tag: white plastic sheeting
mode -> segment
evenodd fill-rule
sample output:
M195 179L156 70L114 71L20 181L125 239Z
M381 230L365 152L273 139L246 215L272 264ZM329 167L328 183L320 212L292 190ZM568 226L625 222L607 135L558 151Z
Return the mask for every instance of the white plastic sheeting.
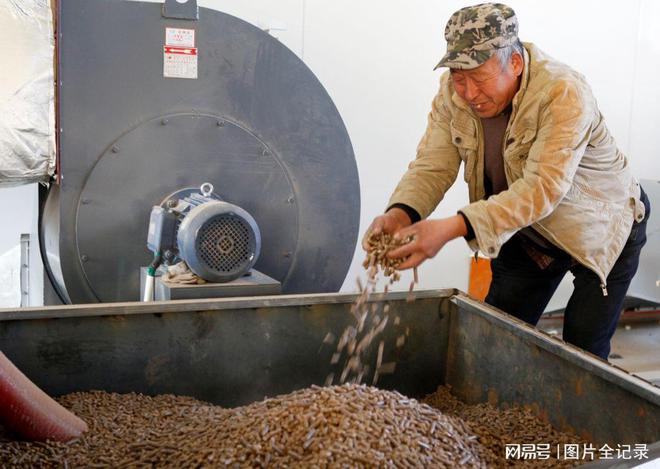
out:
M0 86L0 187L47 181L54 171L55 164L53 56L54 50L52 15L49 0L0 0Z

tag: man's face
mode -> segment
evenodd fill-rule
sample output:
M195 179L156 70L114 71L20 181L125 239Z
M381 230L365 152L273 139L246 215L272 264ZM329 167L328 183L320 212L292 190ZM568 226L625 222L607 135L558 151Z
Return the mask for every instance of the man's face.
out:
M451 75L455 91L470 107L479 118L487 118L496 116L509 106L519 88L520 82L519 78L522 72L523 64L522 57L515 52L506 65L502 66L498 57L494 56L478 67L470 70L451 69Z

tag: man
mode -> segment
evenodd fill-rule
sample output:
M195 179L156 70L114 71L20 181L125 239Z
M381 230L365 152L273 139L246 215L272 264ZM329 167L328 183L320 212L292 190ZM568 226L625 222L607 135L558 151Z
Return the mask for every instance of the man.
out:
M435 255L447 242L463 235L472 249L492 257L493 279L485 301L535 326L563 276L570 270L575 276L574 291L566 308L562 338L606 360L626 292L638 265L650 209L644 192L631 174L626 156L619 151L584 77L544 53L531 43L522 44L518 38L518 24L514 11L506 5L489 3L463 8L452 15L446 26L447 53L436 67L449 67L440 80L440 89L433 101L427 128L416 155L388 203L388 211L374 220L367 233L389 232L403 239L413 235L413 241L391 252L390 256L408 258L399 268L408 269ZM447 219L426 220L455 180L462 161L471 203Z

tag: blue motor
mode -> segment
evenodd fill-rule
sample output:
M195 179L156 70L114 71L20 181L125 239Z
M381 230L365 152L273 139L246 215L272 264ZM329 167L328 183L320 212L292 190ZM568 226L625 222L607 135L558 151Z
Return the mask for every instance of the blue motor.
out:
M166 198L160 206L154 206L151 212L147 245L150 250L167 264L173 264L183 260L194 273L208 282L225 283L245 275L255 264L259 256L261 245L260 231L255 220L246 210L220 199L213 191L213 186L209 183L205 183L199 188L188 188L177 191Z

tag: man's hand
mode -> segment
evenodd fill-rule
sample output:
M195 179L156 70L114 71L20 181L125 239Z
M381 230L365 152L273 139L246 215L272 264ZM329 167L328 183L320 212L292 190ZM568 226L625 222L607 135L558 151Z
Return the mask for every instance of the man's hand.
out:
M402 239L409 237L414 238L411 242L389 252L388 257L393 258L408 258L398 266L398 270L404 270L418 266L424 261L429 258L433 258L446 243L456 238L467 234L467 228L465 221L461 215L455 215L455 216L443 219L433 220L423 220L412 225L401 229L395 233L395 237Z
M368 249L368 238L372 233L374 234L385 233L392 234L412 224L410 218L404 210L395 207L389 210L385 213L375 218L367 230L362 240L362 247L366 252Z

